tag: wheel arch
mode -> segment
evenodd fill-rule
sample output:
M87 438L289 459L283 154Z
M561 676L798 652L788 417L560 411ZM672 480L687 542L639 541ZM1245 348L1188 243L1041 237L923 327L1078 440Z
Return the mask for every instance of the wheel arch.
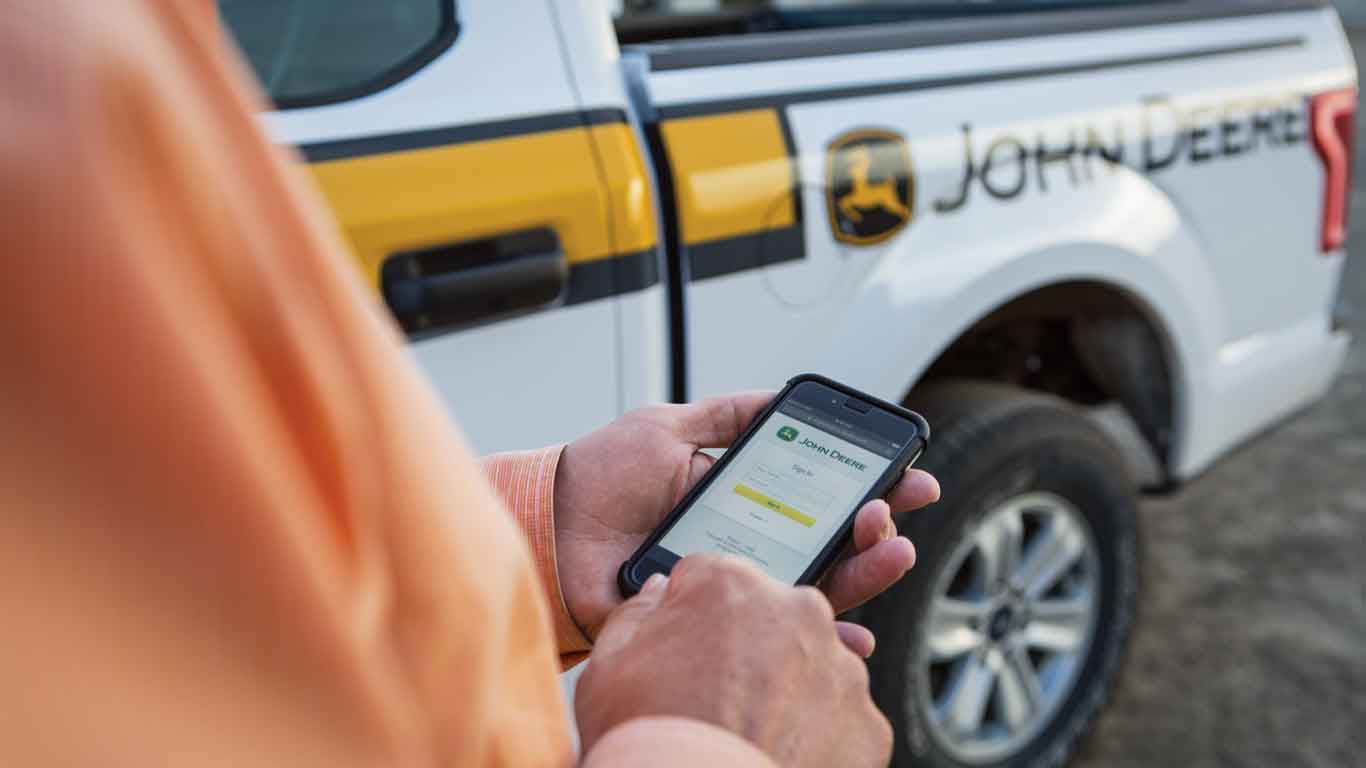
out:
M870 381L874 390L904 397L911 408L916 385L942 377L967 375L1054 394L1081 405L1097 405L1096 392L1122 405L1158 465L1159 477L1147 479L1146 485L1165 485L1174 479L1199 394L1200 360L1213 353L1215 309L1198 315L1190 308L1218 306L1207 279L1203 264L1188 262L1173 270L1164 254L1136 252L1104 242L1077 242L1016 256L957 283L930 306L918 307L900 366L883 357L876 370L854 371L852 381ZM1071 387L986 370L964 362L981 353L984 333L1026 334L1028 327L1057 322L1068 328L1066 343L1039 362L1059 365L1074 378ZM1143 360L1161 366L1161 376L1148 376L1146 392L1134 391L1126 379ZM1051 350L1025 347L1014 350L1025 356ZM1044 341L1057 341L1055 327L1043 333ZM1088 393L1077 378L1089 379L1095 389Z
M970 378L1013 385L1022 389L1051 394L1087 408L1098 408L1112 401L1120 406L1145 446L1127 445L1123 435L1115 435L1133 465L1157 462L1157 473L1139 471L1149 485L1169 482L1175 449L1181 388L1176 384L1182 367L1170 331L1160 315L1141 296L1112 282L1075 278L1030 288L983 312L941 349L912 387L950 378ZM1153 459L1131 455L1146 448ZM906 392L907 403L914 403L913 392Z

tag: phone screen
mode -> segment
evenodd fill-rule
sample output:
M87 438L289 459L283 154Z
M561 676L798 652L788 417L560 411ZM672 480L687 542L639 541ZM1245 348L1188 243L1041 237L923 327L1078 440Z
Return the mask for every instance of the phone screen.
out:
M853 422L826 409L789 397L773 412L739 450L686 512L668 530L651 553L653 559L671 561L694 553L724 553L748 558L779 580L795 584L900 453L902 448L893 439L861 430Z

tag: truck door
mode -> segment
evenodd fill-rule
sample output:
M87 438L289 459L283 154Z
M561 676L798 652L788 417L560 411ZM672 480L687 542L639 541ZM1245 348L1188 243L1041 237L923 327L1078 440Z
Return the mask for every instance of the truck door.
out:
M614 259L617 254L608 210L612 200L593 150L595 131L625 122L620 110L584 111L574 95L550 13L543 0L507 0L497 3L444 0L219 0L222 14L278 108L264 119L279 141L298 145L353 249L357 266L409 335L416 356L479 450L488 451L563 441L613 418L619 411L617 329L613 295L654 280L654 258Z

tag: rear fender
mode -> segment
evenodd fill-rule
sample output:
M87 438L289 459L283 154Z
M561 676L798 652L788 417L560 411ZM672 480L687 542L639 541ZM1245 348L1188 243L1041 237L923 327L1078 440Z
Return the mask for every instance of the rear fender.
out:
M1025 210L997 227L974 226L955 242L941 242L931 250L911 236L895 240L863 276L848 310L830 331L826 349L829 361L842 377L894 398L907 392L942 353L979 320L1016 298L1052 284L1081 281L1102 283L1129 294L1148 314L1164 344L1174 396L1173 455L1166 458L1175 466L1200 410L1206 387L1204 361L1214 359L1222 332L1222 311L1214 275L1196 237L1184 224L1179 212L1155 186L1137 174L1121 170L1123 176L1087 210L1058 215L1059 206L1037 206L1036 216ZM872 339L880 347L875 354L849 356L847 349L868 348ZM949 240L931 232L926 239Z

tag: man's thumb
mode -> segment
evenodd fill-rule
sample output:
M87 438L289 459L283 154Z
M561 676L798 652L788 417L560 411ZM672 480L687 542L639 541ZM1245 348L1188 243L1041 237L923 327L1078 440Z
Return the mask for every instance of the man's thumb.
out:
M662 600L666 590L668 578L662 574L657 573L650 576L639 593L613 611L608 618L594 645L592 653L595 658L609 656L629 644L640 625L658 606Z

